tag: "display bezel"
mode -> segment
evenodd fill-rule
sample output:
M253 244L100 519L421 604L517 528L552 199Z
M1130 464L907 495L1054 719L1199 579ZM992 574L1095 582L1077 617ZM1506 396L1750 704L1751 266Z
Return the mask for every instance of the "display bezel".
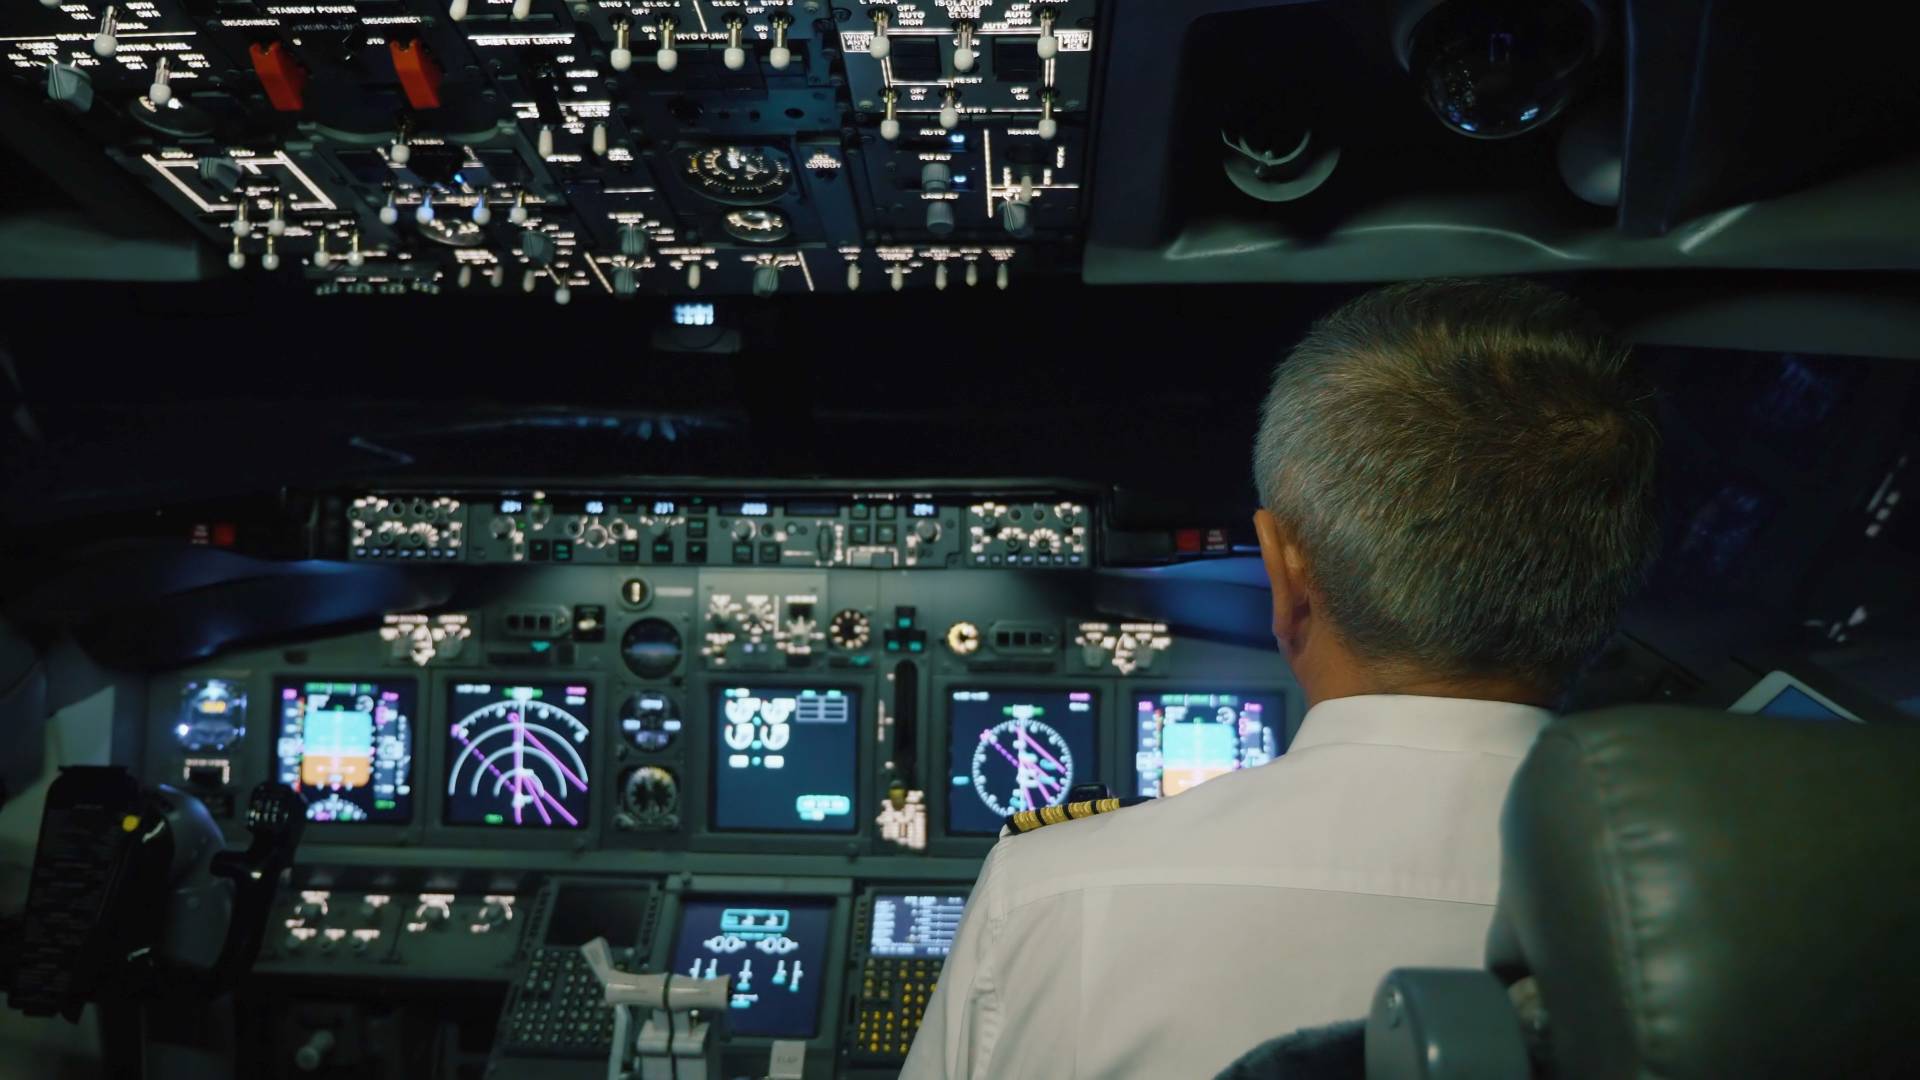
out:
M929 823L929 855L977 857L998 841L998 833L956 833L948 830L948 805L952 790L949 773L952 693L957 690L978 690L1058 692L1087 691L1095 695L1094 723L1095 751L1098 761L1091 774L1075 777L1076 784L1101 782L1114 791L1115 769L1111 749L1116 746L1113 703L1117 696L1115 679L1081 674L1077 676L1025 676L953 675L932 678L928 703L931 723L923 724L919 752Z
M278 780L280 764L278 748L283 721L282 690L313 682L370 683L395 689L407 688L413 696L413 709L410 718L412 802L408 820L396 822L307 822L302 839L360 844L389 842L404 837L418 834L432 805L421 786L422 770L431 766L424 757L422 732L429 722L422 708L432 706L422 696L421 681L412 674L351 673L347 674L294 672L274 671L268 679L271 713L264 753L265 779Z
M435 709L428 765L433 775L432 798L421 836L422 845L458 848L534 849L548 851L597 847L607 833L611 788L619 775L611 757L615 744L610 742L605 715L609 681L601 674L574 669L531 668L503 671L498 668L465 667L436 670L430 683ZM458 683L526 684L564 681L589 687L589 756L593 775L589 777L587 824L575 830L445 823L447 771L450 761L452 687Z
M1140 751L1139 732L1136 718L1138 698L1142 695L1213 693L1270 699L1278 706L1267 726L1274 732L1277 751L1273 761L1284 759L1291 740L1291 731L1296 728L1294 695L1284 688L1226 683L1197 686L1191 679L1163 684L1136 683L1122 684L1126 691L1124 703L1116 705L1121 735L1126 752L1126 767L1123 772L1124 790L1115 790L1116 795L1135 796L1140 795L1138 771L1135 762Z
M692 803L683 800L683 820L698 850L763 852L770 838L784 850L799 853L848 850L865 842L872 832L872 820L878 813L872 762L871 728L875 715L877 691L871 682L802 671L783 678L779 672L711 672L706 678L690 682L682 700L684 720L688 701L697 702L703 713L691 727L698 733L689 745L689 773L705 784L704 797ZM716 781L718 725L715 705L718 695L729 686L756 689L794 688L841 691L855 695L854 767L855 791L851 830L844 832L719 828L714 825L720 785ZM699 819L691 820L694 809Z
M973 686L957 683L946 688L939 698L945 735L937 757L941 770L941 789L950 796L959 789L952 781L953 727L953 695L962 692L1053 694L1088 693L1092 699L1088 717L1088 726L1093 743L1094 769L1087 771L1097 777L1105 773L1108 741L1104 739L1102 729L1104 688L1096 684L1052 687L1018 683ZM961 837L998 835L999 827L984 831L963 831L955 828L951 818L956 802L950 797L942 807L941 829L946 835ZM1098 780L1086 780L1077 775L1069 787Z
M847 878L797 880L790 877L730 877L703 875L685 875L667 879L665 897L650 954L662 969L671 964L673 946L679 932L685 900L824 901L831 907L825 960L826 970L814 1035L804 1041L810 1052L830 1052L839 1042L846 1020L845 985L851 927L853 882ZM729 1034L723 1046L723 1064L732 1070L737 1050L752 1051L740 1056L740 1071L765 1066L767 1049L776 1041L801 1041L771 1037Z
M581 677L543 677L535 678L487 679L446 679L439 683L439 703L444 706L435 728L440 735L435 790L438 800L435 822L438 826L463 832L506 833L546 833L571 836L595 836L602 828L602 823L593 816L598 788L608 782L600 777L608 770L601 756L604 739L600 733L600 718L594 711L603 707L598 688L591 680ZM453 701L459 686L481 683L496 685L532 685L539 684L584 686L587 691L586 715L582 718L571 707L567 710L585 723L588 731L584 754L587 779L587 817L579 826L559 828L526 825L514 826L449 820L454 800L448 789L453 779L447 774L457 756L451 746L453 722L458 711Z

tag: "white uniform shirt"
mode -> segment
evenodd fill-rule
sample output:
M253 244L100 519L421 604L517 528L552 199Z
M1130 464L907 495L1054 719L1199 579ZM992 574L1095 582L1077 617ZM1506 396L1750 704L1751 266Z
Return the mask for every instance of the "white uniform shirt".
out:
M1000 840L983 867L901 1078L1060 1079L1077 1077L1208 1078L1257 1043L1301 1028L1364 1017L1383 974L1398 966L1480 967L1499 875L1498 814L1513 774L1549 712L1512 703L1378 694L1330 700L1311 709L1287 753L1266 766L1221 776L1173 797Z

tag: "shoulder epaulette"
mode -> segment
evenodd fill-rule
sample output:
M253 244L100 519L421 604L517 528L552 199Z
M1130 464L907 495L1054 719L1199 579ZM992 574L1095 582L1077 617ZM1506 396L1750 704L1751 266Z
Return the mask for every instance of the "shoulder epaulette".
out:
M1070 802L1015 813L1004 818L1007 828L1015 835L1034 831L1048 825L1086 818L1142 803L1150 800L1144 797L1112 798L1114 797Z

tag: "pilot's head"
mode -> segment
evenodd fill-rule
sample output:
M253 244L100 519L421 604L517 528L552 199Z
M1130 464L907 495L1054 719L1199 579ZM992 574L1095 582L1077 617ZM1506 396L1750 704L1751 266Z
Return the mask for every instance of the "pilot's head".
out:
M1453 281L1402 283L1362 295L1318 323L1277 369L1255 449L1255 477L1263 503L1255 521L1273 591L1275 636L1312 702L1363 693L1412 693L1549 703L1609 635L1623 603L1642 578L1657 541L1654 489L1658 437L1650 388L1629 370L1626 350L1568 297L1527 281Z

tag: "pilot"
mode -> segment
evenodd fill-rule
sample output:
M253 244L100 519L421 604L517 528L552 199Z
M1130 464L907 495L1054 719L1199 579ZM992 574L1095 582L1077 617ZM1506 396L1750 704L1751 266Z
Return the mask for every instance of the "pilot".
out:
M1393 966L1477 967L1499 881L1498 813L1513 772L1571 678L1603 644L1656 549L1656 432L1650 390L1630 371L1626 351L1565 295L1515 280L1423 282L1386 287L1355 299L1316 325L1276 370L1253 455L1262 507L1253 518L1271 588L1273 632L1309 707L1289 750L1270 764L1225 775L1169 798L1005 835L988 856L902 1074L906 1078L1207 1077L1271 1036L1364 1015L1380 978Z

